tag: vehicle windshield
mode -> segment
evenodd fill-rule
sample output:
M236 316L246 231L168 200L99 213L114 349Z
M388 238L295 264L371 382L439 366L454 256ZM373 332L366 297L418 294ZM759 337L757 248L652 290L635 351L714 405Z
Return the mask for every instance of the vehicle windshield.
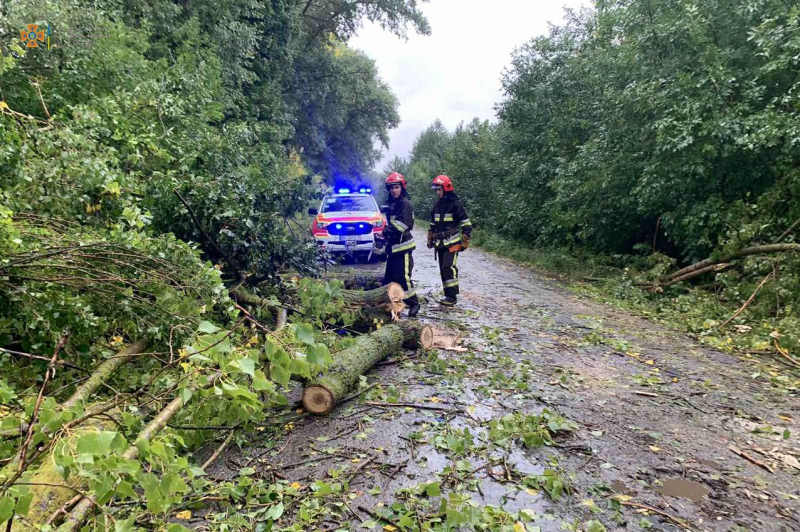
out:
M370 196L348 196L346 197L327 197L324 202L322 209L322 213L331 212L345 212L364 211L372 213L377 211L376 205L374 199Z

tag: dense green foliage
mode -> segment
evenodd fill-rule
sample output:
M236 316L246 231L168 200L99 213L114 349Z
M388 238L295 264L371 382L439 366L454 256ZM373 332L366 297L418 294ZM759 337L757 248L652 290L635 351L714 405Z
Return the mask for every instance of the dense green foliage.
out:
M778 241L798 242L798 231L785 233L800 217L800 31L800 9L794 1L760 0L756 2L638 1L597 1L594 10L568 13L565 25L552 27L548 36L533 39L515 52L503 80L505 97L498 105L498 123L470 121L449 132L437 122L419 136L408 159L392 161L421 189L439 172L452 176L478 231L489 232L539 248L567 248L571 253L602 255L608 263L659 275L717 253ZM797 253L751 257L722 272L705 276L718 302L730 302L726 315L744 302L768 273L775 272L758 297L755 315L788 332L797 326L791 318L800 302L800 271ZM426 212L433 199L427 194L417 206Z
M78 476L99 502L122 501L114 527L105 513L97 529L135 530L137 518L160 530L184 530L168 523L170 510L191 491L208 485L186 455L216 433L210 430L167 430L148 440L135 440L142 428L177 396L183 406L174 418L177 425L253 427L271 415L267 407L285 403L284 388L292 377L311 377L330 363L329 349L346 342L327 325L330 320L349 323L338 298L341 284L300 283L289 326L274 335L262 324L275 325L275 316L268 307L243 311L227 296L231 284L242 282L251 289L274 279L280 267L309 272L316 266L316 246L296 218L323 183L362 173L377 160L376 146L398 122L397 101L367 56L347 48L346 41L365 19L398 33L429 30L415 0L380 0L367 4L345 0L263 0L219 2L26 0L0 5L0 346L0 432L0 460L10 464L0 472L0 527L16 512L15 527L25 527L31 488L18 481L31 481L43 461L58 468L57 484ZM59 406L98 364L137 339L147 339L149 349L104 378L99 392L67 409ZM116 420L72 442L68 434L102 403ZM20 39L20 30L33 23L52 31L48 41L29 49ZM52 371L46 363L61 343ZM122 455L136 441L137 457ZM18 474L15 455L25 457ZM31 436L19 437L32 422Z

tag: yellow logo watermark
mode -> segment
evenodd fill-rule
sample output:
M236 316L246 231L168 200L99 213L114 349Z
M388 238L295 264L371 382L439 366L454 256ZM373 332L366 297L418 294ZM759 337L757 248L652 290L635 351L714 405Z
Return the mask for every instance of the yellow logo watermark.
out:
M26 48L38 48L40 42L44 45L46 42L47 49L50 50L50 28L49 23L45 29L39 29L39 24L28 24L26 29L21 29L21 41L26 44Z

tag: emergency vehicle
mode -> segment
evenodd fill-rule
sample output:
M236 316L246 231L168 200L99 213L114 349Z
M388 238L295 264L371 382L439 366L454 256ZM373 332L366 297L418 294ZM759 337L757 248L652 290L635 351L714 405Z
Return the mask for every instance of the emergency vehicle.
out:
M333 254L350 254L367 260L373 247L375 233L380 233L383 229L385 221L369 187L361 187L354 192L347 188L339 188L325 194L318 209L310 208L308 212L313 215L312 232L319 248Z

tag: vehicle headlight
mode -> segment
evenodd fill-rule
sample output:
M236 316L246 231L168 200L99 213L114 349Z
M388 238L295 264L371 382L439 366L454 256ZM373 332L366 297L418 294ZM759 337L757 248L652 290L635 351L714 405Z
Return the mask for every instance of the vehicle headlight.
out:
M374 227L377 228L382 228L384 224L383 220L379 220L375 222Z
M318 229L322 229L326 228L329 224L329 222L323 222L319 221L315 224Z

